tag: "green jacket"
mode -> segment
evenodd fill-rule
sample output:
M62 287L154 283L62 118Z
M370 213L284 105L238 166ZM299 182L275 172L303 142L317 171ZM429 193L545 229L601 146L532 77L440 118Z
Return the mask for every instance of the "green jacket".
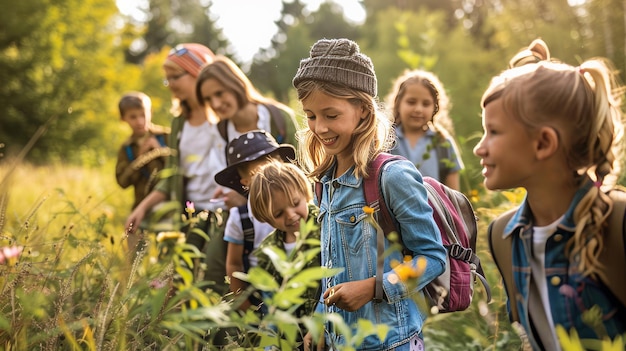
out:
M168 140L168 146L171 151L169 156L166 160L165 167L168 173L166 173L167 176L163 178L156 184L155 189L166 194L170 201L176 201L182 204L184 193L184 178L180 169L179 144L183 127L186 119L182 116L173 118L172 120L170 136Z

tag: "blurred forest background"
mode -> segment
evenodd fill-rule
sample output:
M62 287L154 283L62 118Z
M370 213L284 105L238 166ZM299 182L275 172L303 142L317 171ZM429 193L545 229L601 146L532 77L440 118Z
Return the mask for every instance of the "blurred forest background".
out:
M129 133L119 119L116 101L127 90L142 90L153 98L154 122L169 125L170 93L162 84L161 64L170 48L180 42L201 42L217 53L233 56L229 41L216 25L210 0L149 0L147 23L122 15L113 0L0 0L3 9L0 13L0 105L3 113L0 119L0 164L20 151L28 150L25 160L35 164L63 163L99 167L114 158L118 147ZM589 57L602 56L610 58L623 77L626 66L626 0L361 0L367 15L363 24L355 25L344 18L339 7L332 1L322 4L316 12L308 13L300 0L283 1L282 15L270 48L260 50L245 71L261 91L292 106L299 112L291 81L301 58L307 57L311 45L319 38L345 37L357 40L363 52L373 59L379 81L379 96L383 99L390 89L392 79L408 67L432 70L441 78L452 100L451 115L455 123L455 131L466 165L464 190L474 189L482 180L477 160L471 152L481 133L479 100L491 77L505 68L510 57L537 37L543 38L548 44L554 57L576 64ZM33 136L41 136L30 149L29 141ZM254 31L254 23L246 23L250 31Z

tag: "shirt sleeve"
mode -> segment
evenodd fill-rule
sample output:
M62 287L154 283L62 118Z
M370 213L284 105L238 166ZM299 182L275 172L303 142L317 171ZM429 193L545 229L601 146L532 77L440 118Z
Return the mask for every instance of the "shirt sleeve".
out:
M381 185L386 203L389 210L399 226L403 243L413 254L413 264L416 265L419 257L426 258L426 268L415 290L421 290L434 279L444 272L446 263L446 250L443 245L437 226L433 218L433 212L427 200L427 191L423 183L422 177L415 167L410 161L404 160L389 163L381 172ZM405 284L394 284L389 281L390 274L395 274L391 268L383 274L383 287L390 302L394 302L411 294ZM385 267L391 267L386 262Z
M244 245L244 236L239 211L237 207L231 207L228 218L226 224L224 234L224 241L235 244Z

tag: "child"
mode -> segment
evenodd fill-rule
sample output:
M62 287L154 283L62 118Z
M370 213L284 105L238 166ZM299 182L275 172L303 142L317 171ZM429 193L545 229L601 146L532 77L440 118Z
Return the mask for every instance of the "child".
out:
M415 164L422 174L436 179L451 188L459 190L460 185L459 171L464 167L455 142L451 135L452 127L452 122L448 114L450 106L449 99L443 86L437 76L430 72L419 70L406 71L395 80L392 91L387 98L388 105L392 107L392 112L396 128L397 142L391 153L404 156Z
M252 176L258 168L275 158L279 158L286 162L295 159L295 148L288 144L279 144L268 132L256 130L244 134L228 143L227 152L228 167L216 174L215 179L218 184L233 189L246 197ZM230 280L230 291L235 294L239 294L246 288L247 284L232 276L234 272L247 272L249 268L256 266L257 258L250 254L274 228L270 225L259 221L249 214L248 204L231 208L224 234L224 239L228 244L226 259L226 272ZM246 310L252 303L258 307L260 300L252 295L251 299L241 302L239 310Z
M225 56L217 56L214 62L206 66L199 75L196 90L198 101L210 107L220 119L218 126L219 131L223 139L229 141L247 131L253 129L265 130L271 133L279 143L296 144L295 135L297 124L293 110L287 106L273 99L262 95L238 66Z
M619 160L617 149L622 130L621 91L613 90L615 81L609 66L600 59L587 60L577 67L561 63L544 61L550 51L546 50L532 50L532 54L545 56L532 58L530 63L509 69L493 78L482 99L484 135L473 151L481 160L485 187L491 190L521 187L526 190L526 198L505 222L506 226L499 234L491 233L492 241L507 241L511 255L501 257L492 249L492 254L503 276L512 275L512 289L507 288L510 312L515 309L518 315L511 314L513 320L517 319L525 329L534 350L561 350L554 327L560 324L566 331L575 330L581 339L601 338L600 331L613 339L626 331L626 310L602 281L605 277L605 269L623 271L625 267L605 267L601 266L609 235L623 235L607 230L605 223L614 203L600 187L613 188ZM590 311L594 305L595 315Z
M250 189L250 208L255 218L270 225L276 229L266 237L254 253L258 258L258 266L273 275L279 284L283 283L283 278L273 264L270 258L262 252L263 248L273 246L286 252L288 258L293 258L298 252L303 253L313 248L310 244L304 241L298 242L301 222L314 221L319 213L318 209L312 202L312 185L300 168L293 164L272 161L261 167L252 178ZM308 288L302 297L306 301L295 310L294 316L298 318L313 314L320 295L321 286L317 284ZM320 266L321 259L319 254L304 266L302 270ZM319 239L319 230L315 230L307 234L307 239ZM297 342L302 343L305 332L303 331L298 337ZM297 349L294 345L293 349L303 350L305 346L301 344Z
M151 123L152 112L150 99L146 94L139 92L130 92L123 95L118 104L121 120L127 123L132 130L132 134L122 145L118 153L116 168L116 178L119 185L123 188L134 186L134 196L133 209L151 192L158 179L157 173L164 168L169 151L166 145L169 129ZM130 235L129 240L129 248L135 247L137 243L137 236Z
M308 127L302 131L299 160L311 178L318 179L322 185L319 220L321 229L322 265L329 267L343 267L344 271L323 281L323 297L327 311L339 313L355 334L357 319L368 319L374 323L386 324L390 329L383 341L375 335L368 335L357 349L372 350L410 350L423 345L421 334L425 316L411 297L422 293L421 289L445 270L446 253L436 227L420 173L411 162L405 160L390 162L381 173L381 191L394 218L399 226L403 242L414 253L413 264L421 256L427 261L426 269L414 291L407 291L407 287L403 282L393 283L397 277L389 264L393 261L403 262L402 254L397 250L384 258L384 302L374 302L377 247L377 237L363 210L366 205L363 189L363 178L367 176L368 164L393 141L391 123L379 109L376 102L377 82L371 59L361 53L356 42L346 39L321 39L311 48L310 57L302 60L293 81L308 121ZM346 343L345 337L331 328L328 323L326 333L326 346L335 349ZM385 237L385 249L391 244Z

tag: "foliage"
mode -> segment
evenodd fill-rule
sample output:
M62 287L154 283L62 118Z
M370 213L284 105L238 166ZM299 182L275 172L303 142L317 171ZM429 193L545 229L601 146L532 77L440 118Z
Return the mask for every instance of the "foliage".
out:
M0 104L4 107L3 116L0 120L0 141L6 145L7 154L19 151L38 128L45 126L47 133L34 148L29 155L32 159L41 161L53 157L59 157L69 150L77 150L73 155L90 148L91 142L107 131L106 122L99 114L107 110L107 103L110 99L110 82L115 73L116 61L112 51L113 32L110 20L115 13L116 7L108 0L87 0L47 1L43 7L40 1L27 0L9 4L6 0L2 7L12 11L3 11L0 18L8 30L0 38L0 77L3 83L0 89Z
M203 44L212 49L217 53L233 56L229 48L229 42L223 35L221 29L216 26L215 17L209 16L211 12L211 3L197 0L150 0L145 3L144 7L140 7L141 17L148 19L144 21L132 16L126 16L122 19L124 23L123 34L123 48L127 63L141 64L148 55L160 52L166 46L172 47L182 42L195 42Z
M269 92L280 101L288 102L289 92L293 89L291 83L299 65L300 59L308 56L310 48L319 38L344 37L356 40L360 37L358 29L346 21L342 13L342 9L332 2L323 2L315 13L311 14L305 12L305 8L301 1L296 1L289 3L283 1L282 19L277 22L280 31L273 36L271 48L261 50L255 57L250 69L249 77L260 90Z
M206 331L217 326L234 328L244 335L260 335L261 345L277 345L291 350L301 322L313 333L321 333L324 322L330 318L355 344L371 333L384 333L384 326L361 321L356 335L350 335L349 329L336 314L318 315L296 319L290 313L301 301L302 287L334 272L323 268L303 271L298 269L320 250L300 251L290 259L280 250L268 247L267 252L286 279L279 283L263 270L257 269L238 277L252 283L253 288L267 292L265 302L270 311L261 319L252 312L240 315L229 302L220 300L205 283L196 282L190 272L199 267L198 251L178 241L183 235L178 232L147 235L145 243L134 256L128 254L122 226L132 199L132 193L120 189L114 184L112 163L103 168L80 168L64 165L41 167L19 164L0 167L0 247L21 246L23 251L19 260L0 266L0 348L8 350L45 350L76 349L97 350L190 349L201 342ZM503 192L476 191L471 197L479 218L478 252L494 299L488 304L482 290L476 290L472 307L466 311L429 316L424 328L424 337L429 350L525 350L523 333L508 322L505 293L498 272L489 255L485 235L487 226L493 218L523 199L525 193L517 189ZM622 341L616 339L612 341L581 341L587 348L607 351L618 348ZM189 204L182 224L194 224L198 217ZM559 332L564 345L579 344L574 334ZM307 234L314 226L308 222L300 231ZM304 233L301 240L311 240Z

